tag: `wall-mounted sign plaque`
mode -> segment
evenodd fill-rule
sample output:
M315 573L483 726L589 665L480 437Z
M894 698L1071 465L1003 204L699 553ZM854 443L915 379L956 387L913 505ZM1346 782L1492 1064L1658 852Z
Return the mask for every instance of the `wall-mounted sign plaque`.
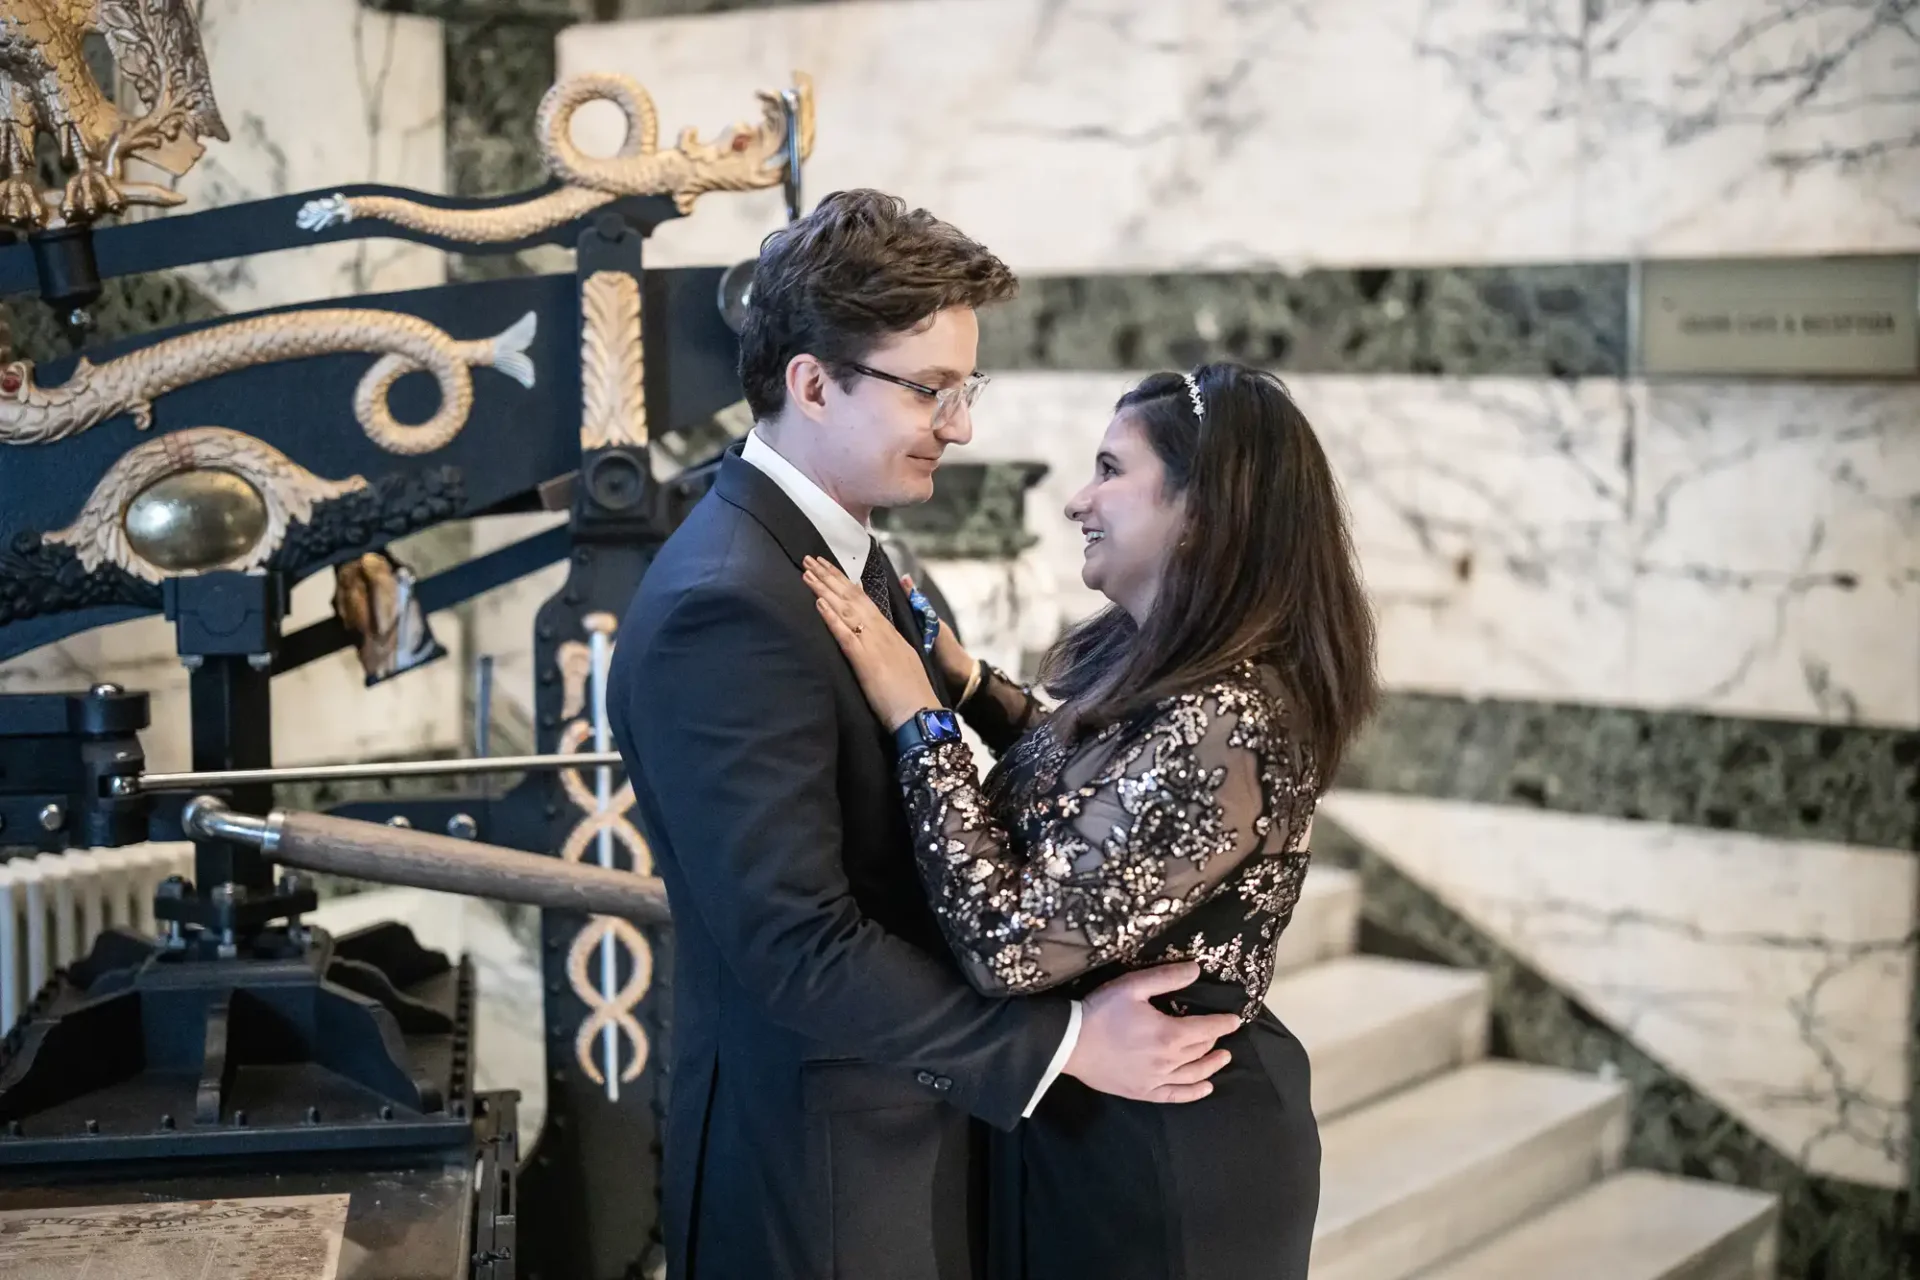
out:
M1920 307L1920 257L1789 259L1646 262L1638 268L1636 371L1646 375L1721 375L1807 377L1912 377L1920 374L1920 341L1915 320Z

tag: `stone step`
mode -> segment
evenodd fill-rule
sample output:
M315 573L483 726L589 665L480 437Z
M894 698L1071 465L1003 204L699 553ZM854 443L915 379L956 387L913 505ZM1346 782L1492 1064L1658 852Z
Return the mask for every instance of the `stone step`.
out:
M1422 1275L1421 1280L1772 1280L1776 1273L1778 1203L1774 1196L1714 1183L1633 1170L1617 1175L1570 1198L1547 1212Z
M1478 972L1371 956L1343 955L1280 977L1267 995L1266 1004L1307 1048L1312 1062L1313 1109L1322 1124L1362 1104L1485 1056L1489 998L1488 979Z
M1479 1062L1396 1094L1323 1125L1322 1191L1313 1252L1313 1280L1402 1280L1512 1226L1617 1168L1625 1136L1627 1098L1625 1086L1588 1076L1506 1062Z
M1276 953L1276 973L1286 973L1355 950L1361 902L1360 880L1356 873L1335 866L1315 864L1308 872L1293 916L1278 943Z

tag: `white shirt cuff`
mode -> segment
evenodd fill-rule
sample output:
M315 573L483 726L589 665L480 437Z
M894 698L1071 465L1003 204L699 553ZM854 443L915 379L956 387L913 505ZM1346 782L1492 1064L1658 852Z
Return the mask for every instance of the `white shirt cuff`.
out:
M1041 1081L1022 1115L1022 1119L1031 1117L1045 1094L1064 1069L1076 1045L1082 1022L1082 1003L1076 1000L1071 1002L1069 1024L1062 1041Z

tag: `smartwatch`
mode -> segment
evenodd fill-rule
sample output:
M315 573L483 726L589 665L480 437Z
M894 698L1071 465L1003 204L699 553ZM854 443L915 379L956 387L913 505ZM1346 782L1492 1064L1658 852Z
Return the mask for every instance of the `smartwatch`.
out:
M894 732L894 743L897 757L903 758L915 752L947 742L958 742L962 740L957 717L952 710L941 708L920 710Z

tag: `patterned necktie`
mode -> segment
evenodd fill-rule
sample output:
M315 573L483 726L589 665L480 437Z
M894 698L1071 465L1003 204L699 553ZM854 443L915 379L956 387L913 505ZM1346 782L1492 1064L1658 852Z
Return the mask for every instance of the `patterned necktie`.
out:
M894 621L889 589L889 578L892 573L892 566L876 539L871 539L869 553L863 568L862 581L863 590L891 625Z

